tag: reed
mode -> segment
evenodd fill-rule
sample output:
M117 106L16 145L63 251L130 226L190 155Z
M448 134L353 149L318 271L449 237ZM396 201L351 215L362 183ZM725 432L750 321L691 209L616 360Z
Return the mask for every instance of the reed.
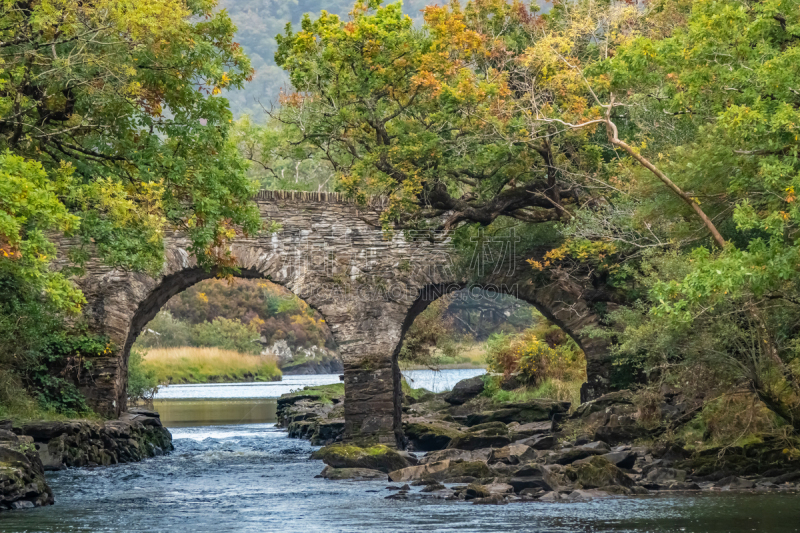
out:
M143 359L142 365L144 369L154 371L160 383L198 383L264 381L280 381L282 374L273 355L252 355L218 348L202 347L178 347L176 348L153 348L148 350Z

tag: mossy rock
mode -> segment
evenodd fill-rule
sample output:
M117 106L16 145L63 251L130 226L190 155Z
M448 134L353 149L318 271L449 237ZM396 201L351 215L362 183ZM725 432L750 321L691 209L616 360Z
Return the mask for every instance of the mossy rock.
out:
M320 459L326 464L334 468L362 468L378 470L386 473L408 467L408 461L394 450L384 445L376 445L364 448L346 444L336 444L319 449L312 453L311 459Z
M443 450L449 445L453 438L457 437L462 434L458 431L442 425L423 423L412 423L404 425L404 434L413 442L415 450L424 451L430 451Z
M477 498L485 498L490 496L490 491L483 485L476 483L470 483L464 492L465 499L469 500Z
M481 424L470 428L467 432L453 438L448 447L449 448L468 450L475 450L483 448L501 448L511 443L511 439L508 431L506 425L500 422L491 422Z
M517 422L521 424L551 420L555 414L568 412L571 403L545 399L536 399L525 402L507 404L496 410L471 414L467 416L466 422L467 426L475 426L489 422L501 422L506 423Z
M565 472L565 476L573 483L582 488L587 489L597 488L611 486L619 486L629 488L634 486L634 481L618 468L603 457L595 456L590 461L568 467Z
M478 479L485 478L489 478L493 476L492 470L488 467L486 463L479 461L463 461L465 462L452 463L447 470L437 473L437 477L440 479L447 479L461 477L470 477Z
M506 424L502 422L495 421L480 424L473 426L468 429L469 432L482 432L486 435L502 435L507 436L509 433Z

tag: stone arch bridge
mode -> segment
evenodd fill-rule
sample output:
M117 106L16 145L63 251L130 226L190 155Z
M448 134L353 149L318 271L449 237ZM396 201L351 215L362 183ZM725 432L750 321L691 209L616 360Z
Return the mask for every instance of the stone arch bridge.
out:
M377 199L367 206L359 206L334 193L309 193L261 190L255 198L263 218L280 223L282 229L278 233L234 240L229 244L243 278L265 278L287 288L321 313L339 346L344 363L345 401L345 439L393 444L403 436L400 423L400 373L396 361L404 334L415 318L431 302L445 293L471 285L511 294L532 304L575 339L587 354L589 380L581 394L588 399L607 389L608 351L605 343L581 333L587 326L599 323L582 286L566 281L535 282L530 266L506 259L502 268L487 263L488 252L477 248L471 268L456 268L447 239L396 232L389 237L380 229L379 218L383 205ZM165 237L165 264L159 277L112 268L95 258L89 260L83 276L75 279L88 301L83 311L92 331L109 336L116 349L112 354L93 359L91 369L82 369L73 379L97 412L113 417L126 410L127 364L130 348L146 324L170 298L197 282L214 276L214 272L199 268L188 251L189 239L179 232ZM65 238L58 243L61 258L75 242ZM514 238L498 247L508 257L512 257Z

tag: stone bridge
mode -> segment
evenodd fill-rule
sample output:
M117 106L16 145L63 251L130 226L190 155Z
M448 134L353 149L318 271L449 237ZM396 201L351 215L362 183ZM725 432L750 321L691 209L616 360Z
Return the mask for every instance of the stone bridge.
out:
M360 207L334 193L307 193L280 191L260 191L255 199L264 218L282 225L278 233L233 240L230 247L243 278L264 278L287 288L322 314L339 346L344 363L346 439L393 444L403 436L400 423L400 378L397 357L405 331L429 303L445 293L472 286L510 293L532 304L575 339L587 354L589 379L582 394L588 399L607 388L608 352L605 342L583 335L584 327L598 323L598 318L585 298L585 288L565 280L537 281L528 264L497 269L474 263L469 269L459 268L453 260L448 240L427 234L418 237L399 231L389 237L380 229L379 218L383 206L379 199ZM83 276L75 279L87 298L84 314L92 331L109 336L116 348L113 354L94 359L90 369L83 369L73 379L97 412L113 417L126 410L127 364L130 348L141 331L171 297L216 273L199 268L188 250L190 240L179 232L165 237L165 264L159 277L108 267L96 258L89 261ZM76 242L66 239L58 243L61 258ZM478 249L478 264L485 254Z

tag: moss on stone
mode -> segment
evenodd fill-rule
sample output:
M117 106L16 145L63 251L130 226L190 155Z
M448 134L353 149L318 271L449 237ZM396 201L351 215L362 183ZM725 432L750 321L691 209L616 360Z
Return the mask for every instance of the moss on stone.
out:
M408 461L394 450L384 445L378 445L363 447L347 444L336 444L324 447L312 453L311 459L320 459L326 464L334 468L365 468L379 470L386 473L409 466Z
M621 470L604 458L596 456L589 461L578 465L573 465L567 468L565 474L569 480L582 488L587 489L597 488L616 485L629 488L634 485L634 481L621 471Z
M458 463L451 463L450 467L439 476L444 479L454 478L459 477L488 478L493 476L492 470L483 461L465 461Z

